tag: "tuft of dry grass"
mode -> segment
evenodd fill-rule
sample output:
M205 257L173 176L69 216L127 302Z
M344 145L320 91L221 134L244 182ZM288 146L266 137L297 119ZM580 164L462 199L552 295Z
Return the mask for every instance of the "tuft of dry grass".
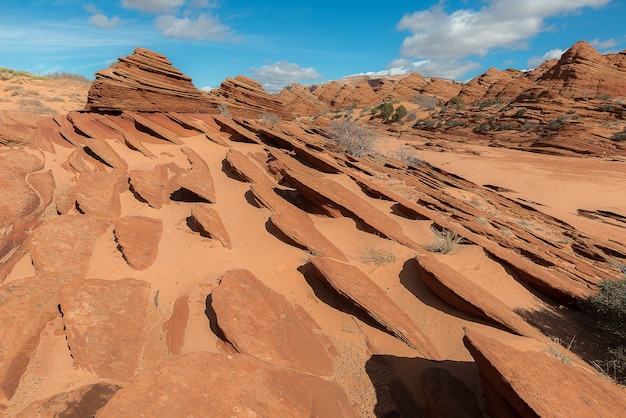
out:
M465 240L455 232L444 228L444 229L440 231L433 227L431 229L435 236L433 242L425 247L425 249L432 252L436 252L444 254L450 253L455 249L456 245L460 244Z
M361 258L364 263L368 264L372 264L378 266L395 263L397 259L397 255L393 249L369 249L364 251Z

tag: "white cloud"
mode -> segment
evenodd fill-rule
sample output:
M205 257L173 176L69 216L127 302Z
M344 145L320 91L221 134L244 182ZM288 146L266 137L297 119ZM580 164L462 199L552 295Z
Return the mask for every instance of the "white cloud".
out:
M105 14L91 3L84 6L85 10L92 14L88 21L92 25L99 28L106 29L111 29L120 25L123 22L116 16L109 18Z
M210 15L200 14L197 19L183 18L178 18L172 15L168 15L158 16L155 20L156 27L161 32L164 37L191 40L202 40L221 41L231 36L232 32L230 27L220 22L218 18Z
M482 66L478 63L465 60L443 59L424 60L414 61L402 58L392 61L388 66L390 75L417 72L421 75L427 77L436 77L450 79L458 79L468 72L476 70Z
M120 25L122 21L116 16L109 18L103 14L99 13L92 15L89 19L89 23L94 26L104 29L111 29Z
M147 13L166 13L170 11L183 5L185 0L122 0L122 6L126 8L139 10L139 11Z
M279 61L270 65L252 69L253 77L263 84L264 89L270 92L275 92L292 83L315 80L323 76L312 67L305 68L293 63L283 61Z
M553 59L559 59L566 50L556 48L551 50L540 56L533 56L527 61L527 65L531 68L535 68L537 67L546 61Z
M610 0L491 0L480 10L462 9L449 13L444 10L443 2L436 6L404 16L397 25L397 29L410 31L411 35L404 40L400 50L402 58L417 59L457 59L473 55L484 56L495 48L524 48L529 38L545 29L543 20L550 16L571 12L583 7L598 7L607 4Z
M609 39L604 41L600 41L597 37L596 39L592 40L589 42L594 48L599 49L606 49L615 47L617 45L617 41L614 39Z

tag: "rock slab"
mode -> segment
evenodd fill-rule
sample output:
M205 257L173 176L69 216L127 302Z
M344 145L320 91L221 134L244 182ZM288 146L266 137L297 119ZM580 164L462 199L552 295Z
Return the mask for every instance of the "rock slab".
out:
M334 371L328 349L332 347L330 340L324 335L315 320L301 306L289 304L285 297L269 289L249 271L240 269L230 271L221 277L219 286L212 292L212 306L216 314L218 325L228 340L238 352L248 354L268 362L322 376L330 376Z
M211 416L312 417L353 417L357 416L345 393L336 383L311 375L270 364L244 354L214 354L206 352L195 352L170 357L156 369L149 370L136 377L131 384L118 391L98 414L98 418L129 416L207 417Z
M100 377L128 381L134 376L142 354L146 335L145 318L150 288L150 283L134 279L109 280L91 279L68 282L58 295L59 308L62 313L67 336L68 345L75 363L84 369L92 372Z

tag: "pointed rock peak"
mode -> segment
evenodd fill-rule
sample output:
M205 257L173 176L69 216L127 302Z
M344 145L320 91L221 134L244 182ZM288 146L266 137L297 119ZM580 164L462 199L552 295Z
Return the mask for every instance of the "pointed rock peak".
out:
M155 112L187 112L216 113L216 106L211 103L206 94L196 88L189 77L173 66L166 56L144 48L136 48L133 53L123 58L119 58L117 63L106 69L96 72L94 81L89 92L85 111L113 112L125 110Z
M560 65L567 64L578 62L583 60L587 61L591 61L600 62L605 60L602 54L601 54L592 46L587 42L583 41L579 41L572 46L563 54L558 62Z

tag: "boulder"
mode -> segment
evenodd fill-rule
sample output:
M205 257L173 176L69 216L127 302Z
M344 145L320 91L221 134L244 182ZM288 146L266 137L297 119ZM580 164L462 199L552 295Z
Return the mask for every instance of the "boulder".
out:
M180 149L187 157L191 167L175 179L176 182L181 188L193 193L202 200L212 203L216 203L215 190L209 167L205 161L192 149L185 146Z

